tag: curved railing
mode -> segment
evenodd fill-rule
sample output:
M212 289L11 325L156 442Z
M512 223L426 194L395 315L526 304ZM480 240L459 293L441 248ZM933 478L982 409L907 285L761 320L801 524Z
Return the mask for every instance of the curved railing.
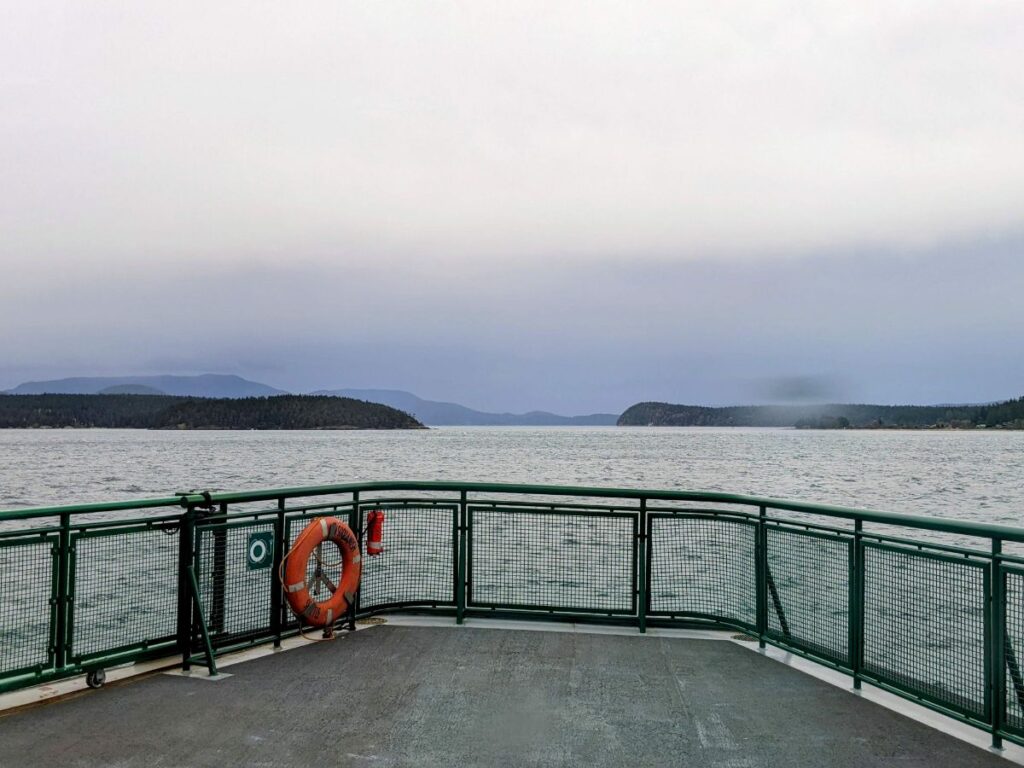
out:
M143 659L181 653L184 662L214 666L216 655L245 645L275 641L299 630L283 601L276 574L284 553L310 519L326 514L343 517L359 532L369 509L385 510L385 554L365 558L362 582L350 620L385 610L418 610L452 615L457 621L480 616L601 621L638 627L689 626L732 628L850 674L856 688L863 680L991 732L995 743L1005 738L1024 743L1024 681L1016 655L1024 646L1024 558L1003 547L1024 542L1024 529L722 493L449 482L377 482L232 493L184 493L161 499L0 511L0 691Z

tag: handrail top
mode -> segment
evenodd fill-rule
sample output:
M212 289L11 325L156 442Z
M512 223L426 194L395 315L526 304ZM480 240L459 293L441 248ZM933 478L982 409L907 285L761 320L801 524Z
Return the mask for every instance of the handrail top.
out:
M0 511L0 521L124 510L255 502L300 497L318 496L369 491L410 491L488 493L669 501L710 502L733 504L908 527L1011 541L1024 542L1024 527L972 522L950 518L921 516L716 491L706 491L568 486L490 482L417 481L367 481L363 482L212 493L187 492L168 497L15 509Z

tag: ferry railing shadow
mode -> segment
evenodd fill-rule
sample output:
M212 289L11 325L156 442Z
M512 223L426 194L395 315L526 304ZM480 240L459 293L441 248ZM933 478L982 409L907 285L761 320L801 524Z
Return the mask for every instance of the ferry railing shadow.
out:
M1024 680L1016 651L1024 645L1024 558L1003 551L1004 542L1024 542L1024 529L716 493L485 484L395 482L354 484L222 494L184 494L162 499L0 512L0 691L86 673L95 684L102 668L180 653L183 665L204 664L214 671L218 654L264 642L276 643L302 630L288 611L277 579L282 560L303 527L320 515L339 516L361 534L369 510L385 511L385 553L364 559L363 579L346 622L388 611L420 611L452 616L457 623L477 617L605 622L638 627L699 627L735 630L848 674L855 688L867 682L990 732L996 746L1005 738L1024 744ZM339 569L340 558L327 551L319 567Z

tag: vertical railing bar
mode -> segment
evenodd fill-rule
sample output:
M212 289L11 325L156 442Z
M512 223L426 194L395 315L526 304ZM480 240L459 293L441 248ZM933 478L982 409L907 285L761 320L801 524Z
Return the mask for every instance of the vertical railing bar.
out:
M466 604L467 558L467 539L469 535L468 516L467 493L464 489L460 494L457 531L456 592L456 618L457 624L464 624Z
M760 505L755 542L755 594L756 598L755 617L759 648L763 650L766 646L767 620L767 539L766 506Z
M365 553L363 544L362 517L360 506L360 495L358 490L352 492L352 503L349 513L349 525L357 539L361 561L361 568L365 568ZM361 577L348 612L348 631L354 632L356 628L355 622L359 609L362 579Z
M209 630L215 634L222 634L225 630L226 588L227 580L227 541L228 535L225 517L227 513L227 504L221 502L219 506L220 520L210 529L213 543L213 556L210 603Z
M847 657L850 669L856 679L855 662L857 639L857 630L854 614L857 597L856 541L852 537L844 540L846 544L847 562Z
M57 590L57 633L55 655L55 668L60 669L67 665L68 614L70 610L68 595L69 590L70 550L70 513L62 513L60 517L58 577Z
M179 532L179 572L177 637L179 649L182 655L182 668L189 671L192 643L192 624L193 602L189 581L188 569L192 564L194 542L195 508L190 503L182 517Z
M271 627L274 638L273 645L276 649L281 646L282 632L284 621L283 586L280 582L281 563L284 556L285 516L285 497L279 497L277 503L277 512L274 523L274 540L272 566L271 609Z
M851 597L849 608L850 613L848 618L852 640L850 651L850 658L854 689L860 689L862 685L861 674L863 666L864 644L864 612L865 590L864 559L863 530L863 521L858 518L854 524L854 531Z
M985 650L989 680L991 735L991 744L994 749L1001 749L1005 704L1005 651L1010 649L1005 628L1005 589L1002 565L1002 539L993 538L991 544L992 560L989 577L990 583L985 639ZM1014 680L1019 702L1021 692ZM1020 674L1018 667L1017 672L1018 679Z
M53 669L60 669L57 665L58 633L58 625L60 609L60 589L59 585L60 577L60 543L58 534L57 541L51 541L51 550L50 579L51 583L50 594L50 608L49 639L47 659L47 666Z
M639 502L639 514L636 520L637 530L634 540L634 559L636 566L637 589L635 591L635 597L637 604L638 627L640 633L646 633L646 623L648 607L648 597L649 549L647 499L642 497Z

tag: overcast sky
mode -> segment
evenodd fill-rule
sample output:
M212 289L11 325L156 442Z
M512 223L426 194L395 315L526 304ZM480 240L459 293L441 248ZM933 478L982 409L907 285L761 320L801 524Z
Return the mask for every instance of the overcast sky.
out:
M1008 2L485 2L60 2L0 0L0 389L30 379L95 374L232 372L295 391L341 387L398 388L491 410L620 411L640 399L716 404L812 398L883 402L980 402L1024 393L1024 3Z

